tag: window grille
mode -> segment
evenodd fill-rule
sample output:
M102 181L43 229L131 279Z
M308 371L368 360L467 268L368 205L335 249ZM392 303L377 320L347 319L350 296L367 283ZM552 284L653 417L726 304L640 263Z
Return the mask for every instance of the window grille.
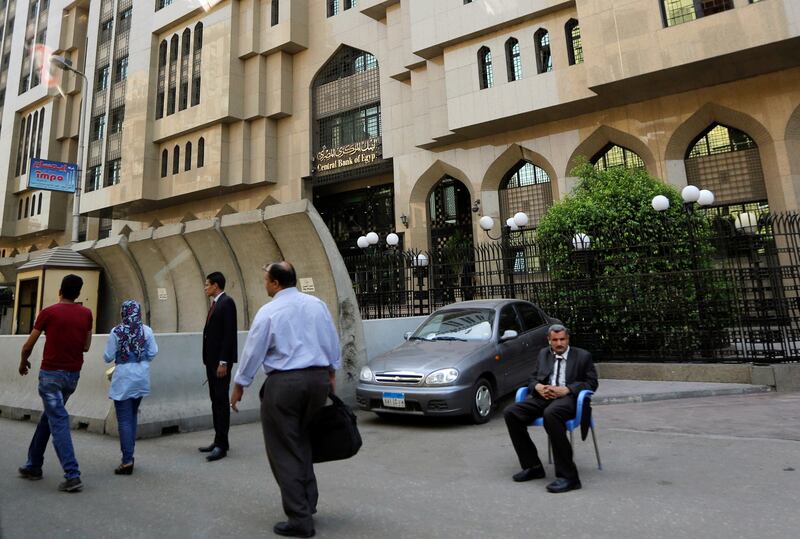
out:
M543 73L552 71L553 67L549 35L548 31L544 29L539 29L534 35L538 73Z
M194 34L193 66L192 77L192 90L191 105L194 106L200 104L201 90L201 67L202 53L203 31L203 27L202 23L198 23L195 27Z
M324 66L313 82L313 100L314 136L313 153L314 157L324 148L331 150L353 143L369 140L375 140L375 156L380 157L381 118L379 69L377 59L371 53L343 46ZM379 164L374 161L348 166L349 171ZM344 172L340 169L325 172L332 175ZM320 175L315 167L311 167L314 175Z
M480 85L480 89L487 89L493 87L493 76L492 57L490 49L486 47L480 47L478 54Z
M629 169L645 169L645 164L641 157L634 152L626 148L613 144L609 144L594 156L590 161L598 170L606 170L617 167L623 167Z
M166 114L170 115L175 113L176 107L177 63L179 52L179 40L177 34L174 34L170 41L169 60L169 67L167 99L167 110Z
M543 169L528 161L522 161L512 168L501 183L499 192L500 198L501 219L503 223L510 217L521 211L529 216L531 226L536 226L553 203L551 180L548 174Z
M577 20L572 19L565 25L568 48L568 55L569 65L573 65L583 63L584 59L581 39L580 28Z
M509 82L520 80L522 77L522 68L521 55L519 41L515 38L510 38L506 43L506 56L508 67L508 78Z
M189 63L191 48L191 33L188 28L183 31L181 39L180 77L179 98L178 110L183 110L187 108L188 102L188 85Z
M161 119L164 115L165 94L166 78L167 52L168 47L166 39L160 43L159 51L158 80L156 106L156 119Z
M662 10L665 26L669 27L692 21L698 18L714 14L734 8L734 0L662 0Z
M107 167L106 181L105 184L106 187L116 185L120 183L121 163L121 159L115 159L108 162Z
M276 26L279 22L279 0L271 0L271 26Z
M738 204L766 200L767 196L759 149L753 139L740 130L715 123L703 132L690 147L686 155L685 164L688 183L710 190L715 193L715 205Z

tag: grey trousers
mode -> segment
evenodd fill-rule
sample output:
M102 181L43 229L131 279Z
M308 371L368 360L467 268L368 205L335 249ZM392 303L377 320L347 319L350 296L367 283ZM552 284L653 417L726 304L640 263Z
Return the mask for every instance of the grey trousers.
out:
M316 512L318 492L313 466L308 426L311 419L317 411L325 405L330 387L330 381L327 369L312 368L292 371L274 372L269 375L264 385L260 411L266 450L272 472L280 488L284 512L289 518L289 523L293 526L306 531L313 529L312 514Z

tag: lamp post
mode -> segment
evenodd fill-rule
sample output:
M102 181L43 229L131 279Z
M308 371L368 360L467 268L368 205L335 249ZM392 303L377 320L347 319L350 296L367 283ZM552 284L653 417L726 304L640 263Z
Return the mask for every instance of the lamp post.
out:
M692 264L692 274L695 290L699 321L698 326L701 333L701 339L700 344L703 357L712 357L712 348L705 332L706 314L707 310L705 304L706 298L702 279L699 274L700 266L697 254L697 249L694 218L695 203L701 207L707 207L713 204L715 199L714 194L708 190L702 190L692 185L688 185L682 189L681 194L683 201L683 212L687 222ZM657 195L652 199L651 204L655 211L662 213L669 209L670 203L668 197L661 195Z
M515 289L514 274L516 267L516 254L509 246L507 240L511 232L520 231L527 227L530 221L528 215L523 212L517 212L514 216L507 219L500 236L496 237L491 236L490 231L494 226L494 220L491 216L485 215L479 220L479 225L489 238L493 240L504 240L502 245L503 257L507 259L503 276L505 281L504 285L506 288L506 296L511 298L515 297Z
M424 280L427 272L428 258L424 253L419 253L411 260L417 280L417 285L418 315L423 315L423 302L424 292L423 294Z
M56 55L51 55L49 61L51 66L60 70L73 73L77 75L82 79L80 107L80 120L78 139L78 165L79 171L74 194L72 227L71 240L73 244L79 242L80 214L80 201L82 185L84 178L84 169L83 162L85 138L84 136L86 105L86 93L88 86L88 80L84 73L72 67L72 61L62 56Z

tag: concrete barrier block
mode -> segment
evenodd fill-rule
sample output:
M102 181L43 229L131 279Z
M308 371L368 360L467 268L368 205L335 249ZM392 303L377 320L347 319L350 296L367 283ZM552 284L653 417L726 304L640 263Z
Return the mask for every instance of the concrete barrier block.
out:
M751 372L751 383L755 385L762 385L774 387L776 386L775 373L772 366L759 366L753 365Z
M800 364L779 364L773 366L775 381L775 386L778 391L800 391Z

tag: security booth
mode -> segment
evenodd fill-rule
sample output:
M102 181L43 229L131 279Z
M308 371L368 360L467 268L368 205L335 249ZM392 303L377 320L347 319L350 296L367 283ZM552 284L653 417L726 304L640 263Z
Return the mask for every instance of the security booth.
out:
M56 248L31 255L31 260L20 266L17 271L12 334L29 334L32 329L37 315L42 309L59 301L59 289L63 277L69 274L79 275L84 281L81 293L76 302L87 307L95 314L93 332L96 326L99 289L101 268L88 258L68 248Z

